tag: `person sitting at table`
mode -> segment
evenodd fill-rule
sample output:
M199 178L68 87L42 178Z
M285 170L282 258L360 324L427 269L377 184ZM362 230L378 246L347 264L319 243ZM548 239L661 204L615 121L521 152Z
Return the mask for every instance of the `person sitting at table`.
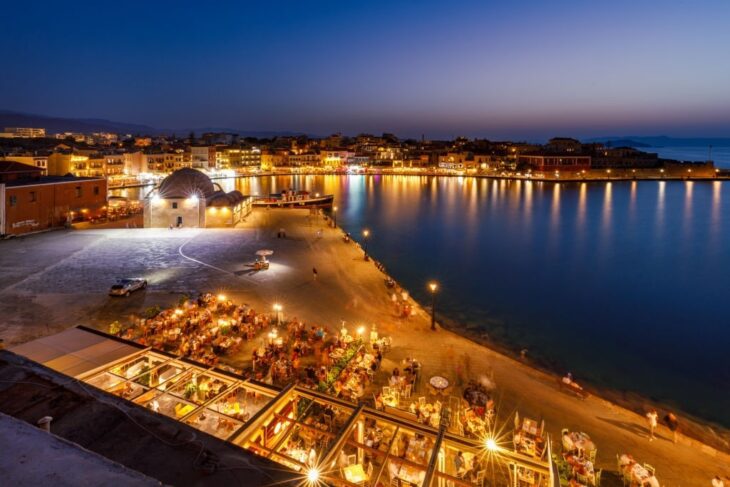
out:
M349 466L347 456L343 447L340 451L337 462L339 468L343 469Z

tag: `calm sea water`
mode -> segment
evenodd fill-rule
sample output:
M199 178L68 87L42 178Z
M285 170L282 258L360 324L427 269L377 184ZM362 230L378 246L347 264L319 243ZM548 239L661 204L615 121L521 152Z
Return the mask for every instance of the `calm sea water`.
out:
M515 350L527 348L530 356L595 384L636 392L674 405L680 409L730 426L730 318L727 311L730 288L730 182L668 182L554 183L476 179L354 175L270 177L224 181L226 189L238 188L245 194L264 194L291 187L336 194L338 224L358 238L363 228L370 229L369 251L418 299L427 304L426 282L434 278L441 283L437 309L461 328L481 333Z

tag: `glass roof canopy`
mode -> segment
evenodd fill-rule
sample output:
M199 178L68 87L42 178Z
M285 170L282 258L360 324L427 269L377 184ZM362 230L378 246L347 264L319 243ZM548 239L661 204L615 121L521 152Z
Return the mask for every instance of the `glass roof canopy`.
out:
M472 486L476 485L551 486L550 463L517 453L506 447L485 444L364 406L351 403L292 384L282 390L224 371L148 348L140 350L76 377L88 384L189 425L206 433L301 472L304 480L314 470L320 482L330 485L355 486L395 485L402 486ZM456 469L460 462L470 467L468 473Z

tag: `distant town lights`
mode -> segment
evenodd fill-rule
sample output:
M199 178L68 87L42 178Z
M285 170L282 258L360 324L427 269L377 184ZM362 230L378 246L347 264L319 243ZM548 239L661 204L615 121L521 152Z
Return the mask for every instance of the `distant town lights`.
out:
M188 198L188 200L192 203L198 203L198 197L195 193Z

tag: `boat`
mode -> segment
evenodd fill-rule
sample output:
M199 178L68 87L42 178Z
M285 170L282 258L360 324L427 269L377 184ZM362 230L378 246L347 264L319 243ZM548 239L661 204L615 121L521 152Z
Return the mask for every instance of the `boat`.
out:
M259 197L254 199L253 206L263 207L286 208L315 207L322 207L331 206L334 199L334 195L322 195L318 193L313 194L307 191L302 191L286 190L280 193L271 194L267 197Z

